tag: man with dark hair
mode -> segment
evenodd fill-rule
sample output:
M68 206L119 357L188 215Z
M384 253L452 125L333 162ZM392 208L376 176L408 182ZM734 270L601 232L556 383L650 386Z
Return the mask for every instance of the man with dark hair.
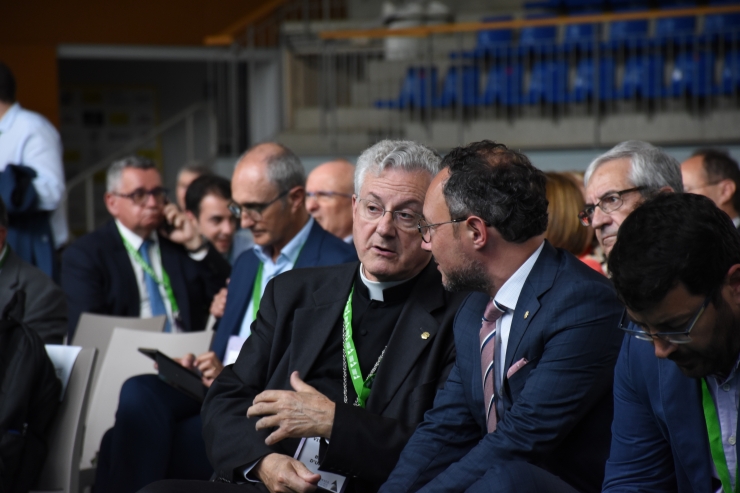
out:
M196 179L203 176L212 176L214 175L210 168L197 163L187 165L180 169L177 176L176 183L176 190L175 192L177 205L182 210L186 210L186 200L185 198L187 190L191 183Z
M16 85L12 71L0 60L0 183L9 218L7 241L18 255L27 262L37 266L50 277L54 278L58 273L58 262L54 251L68 242L68 228L64 201L65 185L61 140L59 134L52 124L39 114L22 108L16 100Z
M64 293L56 283L40 270L21 259L6 242L8 223L8 219L4 202L0 198L0 315L4 314L7 307L17 292L22 291L26 294L23 309L19 311L24 315L20 321L36 332L46 344L62 344L64 337L67 333L67 309Z
M442 160L445 167L429 186L424 205L424 219L419 225L425 248L433 253L447 290L474 289L458 311L454 325L457 360L443 389L438 392L433 406L406 446L397 465L381 492L574 491L599 492L610 443L609 423L612 416L611 378L622 335L613 329L621 309L610 283L566 251L553 248L544 238L548 218L544 173L532 166L527 157L500 144L484 141L454 149Z
M740 235L729 218L706 197L692 194L664 194L643 204L623 223L609 261L613 282L626 308L618 327L629 334L624 340L615 372L613 437L610 457L607 463L604 492L646 491L661 492L736 491L738 457L736 448L738 415L740 336Z
M308 214L305 208L305 173L301 160L289 149L277 143L263 143L251 148L238 159L231 182L232 213L241 220L241 227L252 229L256 245L238 257L233 268L224 315L219 322L210 350L198 356L189 353L180 359L182 366L201 372L203 384L210 387L225 365L233 363L247 337L251 335L251 326L256 317L266 285L272 278L295 268L332 265L356 260L354 249L324 230ZM201 403L162 382L156 375L140 375L126 381L121 390L115 425L103 438L95 486L108 493L133 493L152 481L167 478L208 479L213 471L205 454L200 413Z
M65 251L62 258L62 287L66 293L69 312L69 333L71 341L81 313L86 312L120 316L146 317L167 315L166 331L195 331L205 329L211 299L224 284L231 270L228 262L197 233L183 213L173 209L166 216L164 212L167 190L163 188L159 172L152 161L138 156L129 156L113 163L108 170L105 204L113 219L95 231L72 243ZM173 229L168 233L163 226L169 224Z
M235 242L235 233L238 227L236 219L229 208L231 201L231 186L230 181L220 176L211 175L209 176L201 176L193 181L186 191L185 200L186 213L188 217L197 227L200 233L232 264L240 254L250 248L252 244L247 244L243 241Z
M737 162L724 150L707 148L695 151L691 158L680 164L685 192L699 194L709 198L722 210L729 215L736 227L740 229L740 169Z

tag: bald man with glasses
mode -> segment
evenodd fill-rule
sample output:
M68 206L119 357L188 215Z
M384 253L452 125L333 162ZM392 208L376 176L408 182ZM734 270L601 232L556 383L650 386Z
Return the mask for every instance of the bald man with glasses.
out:
M340 159L321 164L308 175L306 186L306 209L327 231L348 243L352 244L352 230L353 226L352 209L352 198L355 167L348 161Z
M210 301L218 290L224 286L231 268L218 252L196 232L184 215L173 208L166 213L167 191L162 185L161 177L153 162L139 156L129 156L112 164L108 171L105 204L113 219L95 231L72 243L63 253L61 284L67 298L69 318L69 336L71 341L81 313L86 312L117 316L144 317L167 315L166 331L173 332L203 330L207 320Z

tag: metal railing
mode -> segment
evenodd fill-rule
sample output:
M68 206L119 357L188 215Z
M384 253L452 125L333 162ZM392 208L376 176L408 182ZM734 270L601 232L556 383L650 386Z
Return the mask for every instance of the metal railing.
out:
M208 121L209 135L208 156L202 156L200 160L209 160L217 155L217 135L216 120L210 104L201 102L190 106L158 125L141 137L131 141L67 181L65 199L73 195L73 191L80 186L84 186L85 220L85 226L87 233L92 231L96 228L95 211L96 207L95 186L95 176L108 168L112 162L120 158L133 153L146 144L161 137L165 132L181 127L184 133L184 138L187 162L194 162L197 158L195 148L195 119L198 114L203 113Z
M654 115L685 114L693 124L716 111L738 113L740 81L740 30L735 17L734 24L716 29L716 16L740 14L740 5L607 14L420 26L411 28L326 31L320 33L321 42L313 49L292 50L287 63L287 106L291 117L286 129L297 134L314 132L323 137L322 150L329 153L357 151L347 142L370 143L384 136L418 138L444 149L496 132L529 134L529 140L514 140L525 147L554 147L559 137L538 135L538 128L550 132L559 124L560 135L575 134L563 146L600 146L632 130L632 138L640 138L640 127L621 129L611 137L616 115L623 126L630 127L632 119L647 127ZM716 136L708 135L706 140L737 141L739 135L721 127ZM408 40L406 56L390 53L404 43L392 45L389 41Z

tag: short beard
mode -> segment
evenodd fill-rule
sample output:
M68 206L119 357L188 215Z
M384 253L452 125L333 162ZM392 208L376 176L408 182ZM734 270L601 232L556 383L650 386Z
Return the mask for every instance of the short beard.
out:
M469 260L464 266L456 270L444 273L443 285L446 290L451 292L470 291L477 291L487 293L492 292L492 285L485 275L485 269L481 262Z

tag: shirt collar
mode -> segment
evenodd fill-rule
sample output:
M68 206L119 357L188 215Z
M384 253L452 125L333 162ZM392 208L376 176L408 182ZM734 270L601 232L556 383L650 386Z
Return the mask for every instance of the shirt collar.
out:
M734 379L737 375L738 368L740 367L740 354L739 354L735 361L731 371L726 377L716 374L712 375L716 380L720 386Z
M360 268L360 276L362 283L368 289L368 295L370 299L382 302L385 301L384 291L404 283L409 279L397 281L387 281L383 282L377 281L372 281L367 278L364 273L364 269L361 263Z
M740 227L740 215L739 217L735 217L732 219L733 223L734 224L736 228Z
M11 128L14 121L21 109L20 105L16 102L10 107L0 120L0 133L7 131Z
M115 222L119 232L124 239L137 251L138 251L142 244L144 239L126 227L116 218ZM154 230L150 235L149 239L156 245L158 244L158 239L157 235Z
M270 252L271 246L264 247L259 245L255 245L254 251L258 258L264 263L277 264L282 258L294 265L304 245L307 240L314 223L312 216L299 232L285 245L281 251L277 261L273 262Z
M505 307L512 312L515 310L521 291L526 281L544 246L544 240L539 247L519 268L504 284L498 291L494 299L498 305Z

